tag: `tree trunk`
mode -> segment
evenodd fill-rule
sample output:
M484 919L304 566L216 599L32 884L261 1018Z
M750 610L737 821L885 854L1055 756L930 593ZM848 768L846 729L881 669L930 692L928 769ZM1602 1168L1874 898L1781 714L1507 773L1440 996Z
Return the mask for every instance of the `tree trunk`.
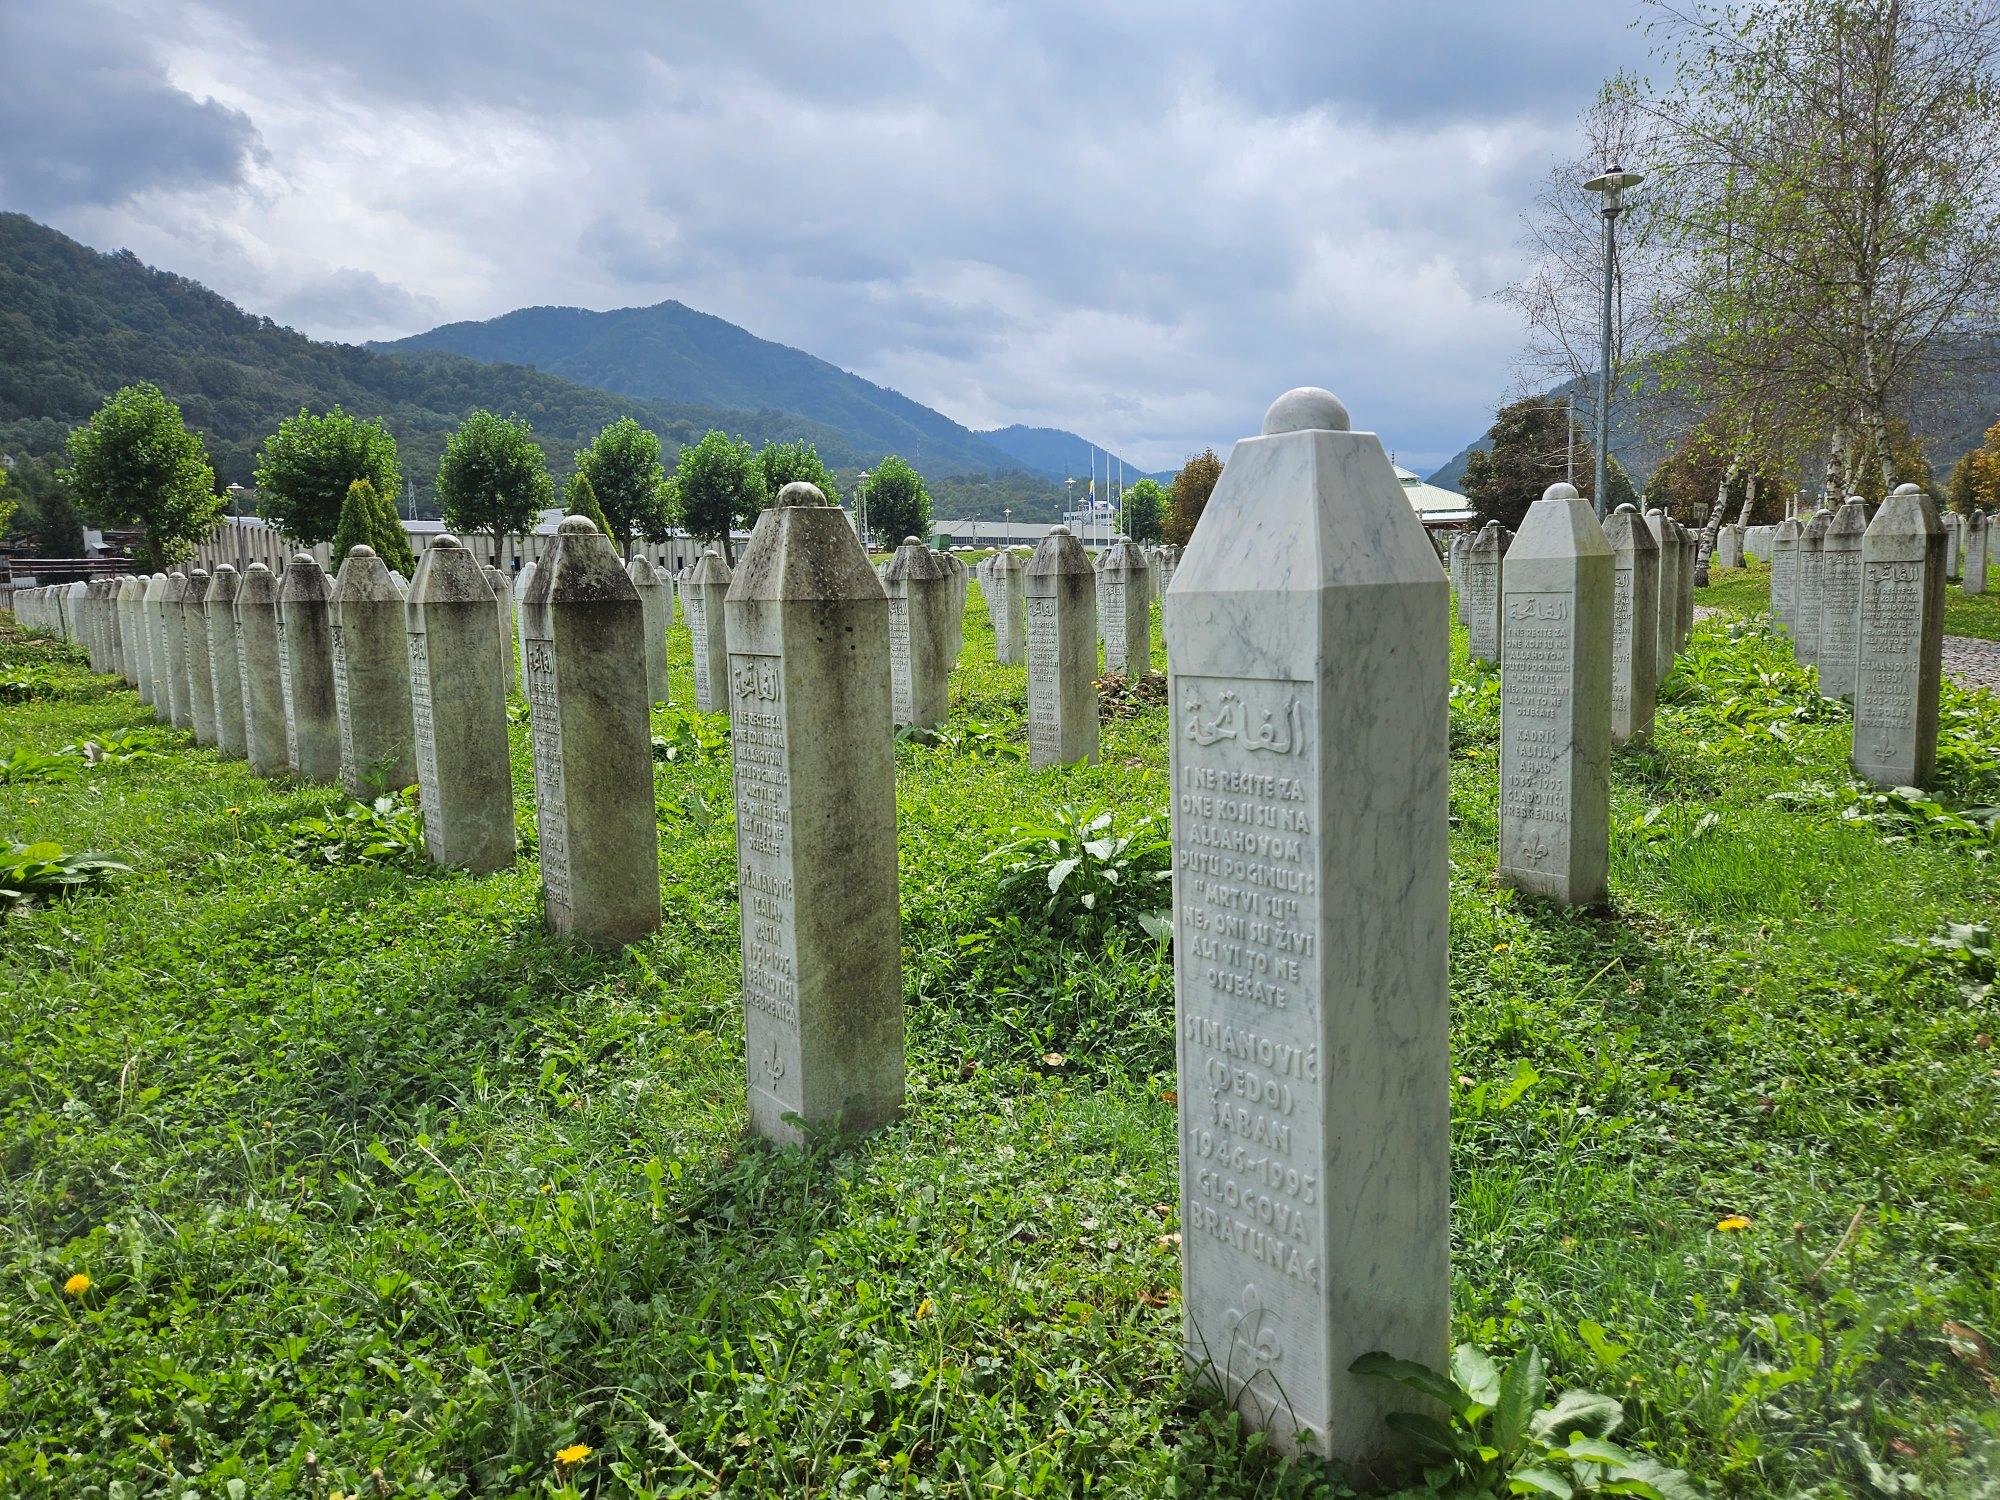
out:
M1726 513L1729 486L1741 465L1739 459L1733 461L1719 482L1715 502L1701 532L1695 564L1695 588L1706 588L1709 584L1709 561L1715 550L1719 531Z
M1754 509L1757 489L1757 472L1753 469L1746 479L1744 504L1739 512L1737 523L1740 526L1748 526Z

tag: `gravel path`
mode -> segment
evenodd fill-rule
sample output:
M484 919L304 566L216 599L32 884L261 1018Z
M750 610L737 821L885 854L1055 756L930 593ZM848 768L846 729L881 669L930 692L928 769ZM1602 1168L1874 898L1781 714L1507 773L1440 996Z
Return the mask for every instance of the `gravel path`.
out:
M1983 687L2000 694L2000 641L1947 635L1943 639L1942 662L1945 671L1964 687ZM1728 612L1716 607L1697 605L1695 611L1696 618L1707 618Z

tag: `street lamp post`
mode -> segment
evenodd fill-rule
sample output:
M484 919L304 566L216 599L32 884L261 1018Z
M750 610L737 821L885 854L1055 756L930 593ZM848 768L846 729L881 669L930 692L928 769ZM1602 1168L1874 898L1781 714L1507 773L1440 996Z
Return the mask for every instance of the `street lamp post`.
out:
M1622 193L1644 181L1641 173L1626 171L1614 162L1598 175L1586 181L1585 189L1602 195L1604 278L1603 282L1600 357L1597 397L1597 449L1595 457L1593 503L1600 522L1607 515L1608 447L1610 437L1609 400L1615 248L1615 221L1622 208Z
M868 548L868 530L866 500L866 484L869 477L868 471L864 469L859 472L857 506L860 537L864 550Z

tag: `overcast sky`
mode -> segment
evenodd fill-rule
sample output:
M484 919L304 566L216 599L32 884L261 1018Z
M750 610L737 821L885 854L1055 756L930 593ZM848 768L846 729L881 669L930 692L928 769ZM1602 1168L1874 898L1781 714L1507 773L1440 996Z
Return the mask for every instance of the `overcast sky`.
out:
M904 0L858 6L748 0L345 0L338 5L239 0L0 0L0 205L206 283L243 306L326 339L388 337L540 303L608 308L673 298L892 386L972 426L1065 426L1152 468L1254 432L1271 397L1297 383L1329 385L1408 465L1428 471L1483 428L1512 383L1518 323L1490 294L1519 271L1519 211L1554 158L1575 152L1575 118L1608 72L1645 61L1625 0L1189 3L1173 0L1060 0L1053 4Z

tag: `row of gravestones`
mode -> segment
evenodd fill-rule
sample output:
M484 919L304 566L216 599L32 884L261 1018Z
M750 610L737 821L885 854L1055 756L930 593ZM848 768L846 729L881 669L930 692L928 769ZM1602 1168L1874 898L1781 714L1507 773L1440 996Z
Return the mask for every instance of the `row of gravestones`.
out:
M1964 592L1977 595L1987 592L1992 522L1983 510L1964 514L1948 510L1937 515L1944 538L1943 576L1947 581L1960 583ZM1765 558L1772 566L1774 591L1777 583L1779 536L1784 535L1788 549L1803 542L1811 527L1812 516L1802 523L1795 519L1772 525L1753 527L1723 527L1719 535L1718 558L1721 567L1742 567L1746 554ZM1822 512L1838 517L1839 508L1825 507ZM1793 576L1794 563L1786 563L1788 576Z

